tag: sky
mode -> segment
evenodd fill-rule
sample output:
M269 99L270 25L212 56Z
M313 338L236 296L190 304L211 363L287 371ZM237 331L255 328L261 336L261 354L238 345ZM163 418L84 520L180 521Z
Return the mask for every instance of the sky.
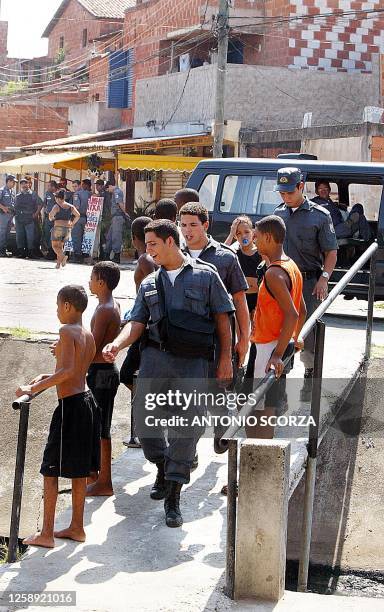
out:
M0 19L8 21L8 57L18 57L29 58L41 56L47 54L48 43L47 39L41 39L41 35L51 19L62 0L0 0L1 4Z

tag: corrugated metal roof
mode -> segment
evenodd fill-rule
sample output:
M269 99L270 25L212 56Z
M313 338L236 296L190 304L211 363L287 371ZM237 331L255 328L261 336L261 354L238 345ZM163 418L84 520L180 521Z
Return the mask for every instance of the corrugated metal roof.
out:
M89 133L85 133L47 141L44 141L20 147L20 151L31 151L43 149L45 150L50 149L58 149L61 145L78 144L76 143L88 142L98 140L105 140L115 138L120 136L129 138L132 134L132 128L118 128L111 130Z
M124 13L126 9L134 7L136 4L136 0L78 0L83 7L96 17L105 18L124 18Z
M118 19L124 19L125 9L136 7L136 0L77 0L88 12L96 18L109 19L107 18ZM63 0L56 11L53 17L47 26L42 35L43 38L48 37L67 6L70 0Z
M156 144L180 146L179 142L183 141L183 145L187 145L188 141L193 141L193 139L210 137L212 138L211 134L205 133L171 136L134 139L125 139L101 141L85 142L78 144L73 144L61 145L56 147L57 150L72 151L82 150L87 151L91 151L95 149L101 151L124 147L129 148L142 146L143 149L152 147L156 148ZM50 150L53 151L54 147L50 147Z

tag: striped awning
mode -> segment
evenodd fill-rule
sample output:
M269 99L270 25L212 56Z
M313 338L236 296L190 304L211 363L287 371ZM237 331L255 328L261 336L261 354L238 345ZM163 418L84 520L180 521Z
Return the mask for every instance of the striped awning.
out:
M176 156L158 155L124 154L118 154L118 165L119 169L159 171L192 172L196 166L204 158L196 157L188 157Z

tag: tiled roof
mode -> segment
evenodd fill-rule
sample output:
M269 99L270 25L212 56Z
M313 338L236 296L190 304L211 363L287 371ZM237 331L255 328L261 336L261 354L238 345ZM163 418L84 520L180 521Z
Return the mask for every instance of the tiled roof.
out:
M103 19L124 19L124 11L129 8L136 6L136 0L77 0L88 12L96 18ZM70 0L63 0L56 11L53 17L47 26L42 35L43 38L49 36L52 30L62 15Z

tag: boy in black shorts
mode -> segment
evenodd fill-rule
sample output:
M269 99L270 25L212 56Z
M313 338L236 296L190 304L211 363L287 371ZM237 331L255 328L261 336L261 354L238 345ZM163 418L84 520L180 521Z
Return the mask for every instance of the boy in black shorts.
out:
M24 540L24 544L53 548L55 544L54 537L70 539L81 542L85 541L83 519L86 488L86 479L91 472L99 469L100 451L100 427L99 410L90 391L86 391L85 379L87 371L96 351L93 335L82 326L82 314L89 303L84 287L73 285L62 287L57 296L57 312L59 320L63 325L60 329L60 338L53 348L53 353L56 358L55 374L43 374L36 377L28 385L20 386L16 392L17 398L26 394L30 396L56 385L59 404L53 414L47 443L40 472L44 477L44 514L42 531ZM69 528L54 533L54 522L59 476L72 479L72 519Z
M112 456L111 435L110 431L115 397L119 386L119 371L114 363L107 363L102 356L102 348L115 339L120 330L120 321L121 317L119 304L114 300L112 293L119 283L120 277L119 265L111 261L104 261L96 264L93 268L89 285L91 293L97 296L99 302L91 321L91 329L96 345L96 353L88 371L87 382L101 411L101 468L99 474L93 473L88 483L87 496L108 496L113 495L113 490L111 474L111 462Z

